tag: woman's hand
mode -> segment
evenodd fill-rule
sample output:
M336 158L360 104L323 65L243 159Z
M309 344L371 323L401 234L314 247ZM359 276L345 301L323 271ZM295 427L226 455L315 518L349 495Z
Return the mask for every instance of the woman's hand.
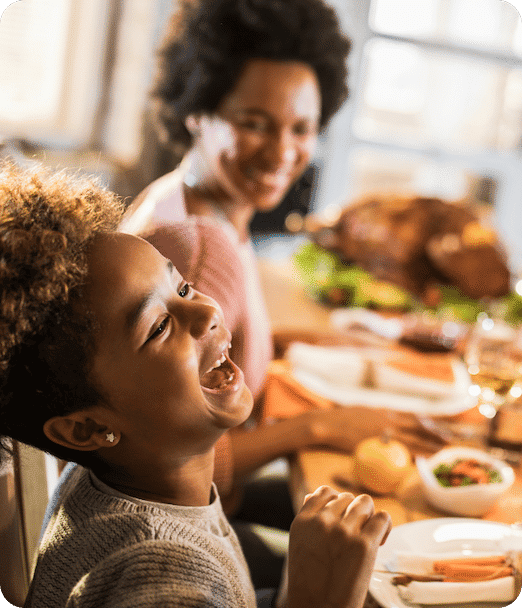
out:
M323 486L306 497L304 505L292 524L290 532L288 563L288 583L287 608L361 608L365 600L378 548L386 539L391 529L391 518L385 511L375 512L372 499L367 495L361 495L356 498L350 493L338 493L329 487Z
M409 413L391 411L383 408L372 408L360 406L311 410L294 417L283 420L271 425L263 425L248 431L241 429L234 429L229 434L231 445L235 481L239 481L263 465L279 457L309 448L324 447L349 453L353 452L358 443L365 438L385 434L402 442L415 454L429 455L446 446L450 438L438 430L438 423Z
M310 447L322 446L348 452L352 452L357 444L362 440L373 436L379 436L385 433L389 436L400 441L409 447L415 454L430 454L439 450L447 444L449 438L441 431L432 425L429 419L425 419L412 413L392 411L384 408L372 408L360 406L352 407L338 407L326 410L313 410L305 414L310 430Z

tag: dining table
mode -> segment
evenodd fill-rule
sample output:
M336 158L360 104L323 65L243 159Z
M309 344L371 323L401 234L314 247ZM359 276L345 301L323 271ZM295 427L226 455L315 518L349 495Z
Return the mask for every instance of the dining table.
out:
M339 491L349 491L357 495L363 492L372 494L377 509L385 510L390 514L394 526L422 520L445 517L449 515L430 506L423 494L420 477L413 459L408 472L399 486L392 494L378 495L358 486L353 472L354 454L342 453L321 449L304 449L288 457L290 490L295 510L299 509L306 495L322 485L328 485ZM261 257L258 262L261 285L274 334L287 335L289 341L300 332L316 332L331 335L334 330L331 323L332 308L315 300L310 294L290 258L275 260ZM481 519L515 525L522 520L522 467L518 453L511 452L512 464L515 471L515 482ZM457 429L474 427L474 439L467 442L460 437L457 443L472 446L478 436L486 435L488 422L478 411L475 406L444 421L447 428ZM399 348L394 343L390 348ZM498 450L500 456L506 455Z

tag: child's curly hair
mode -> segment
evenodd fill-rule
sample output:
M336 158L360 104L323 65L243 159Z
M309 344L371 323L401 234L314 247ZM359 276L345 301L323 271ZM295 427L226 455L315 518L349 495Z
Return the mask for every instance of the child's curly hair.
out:
M156 113L156 121L163 138L174 147L187 149L191 143L191 136L185 127L185 119L192 113L201 112L211 114L216 111L221 101L234 87L246 62L251 59L259 58L277 61L294 61L306 63L315 71L319 82L322 104L320 126L324 127L348 96L346 60L351 47L351 40L342 32L334 9L322 0L185 0L181 0L179 9L173 15L165 33L158 55L158 71L152 92Z
M94 179L68 175L65 171L53 172L38 165L22 170L9 161L0 164L0 445L8 450L10 439L15 439L52 453L61 458L78 460L79 452L72 453L47 439L42 428L47 419L89 407L98 402L99 394L87 380L87 367L92 346L92 318L73 309L73 303L81 294L81 287L87 274L86 250L95 234L116 230L123 210L122 204L116 196L98 185Z

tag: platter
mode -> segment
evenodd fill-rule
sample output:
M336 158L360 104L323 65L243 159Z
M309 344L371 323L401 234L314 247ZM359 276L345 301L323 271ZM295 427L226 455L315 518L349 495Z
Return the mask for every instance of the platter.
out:
M425 396L419 396L425 387L419 379L415 379L416 385L419 390L417 395L413 394L413 389L402 394L398 389L388 391L357 386L344 386L332 383L319 375L307 370L294 367L292 375L302 386L320 396L343 406L361 405L378 408L385 407L396 411L411 412L430 416L453 416L473 408L478 400L468 392L471 382L466 367L462 361L456 360L452 362L455 380L451 391L438 397L433 395ZM408 382L412 382L411 376L397 371L393 371L393 379L396 386L406 387ZM392 384L392 372L388 369L388 386Z

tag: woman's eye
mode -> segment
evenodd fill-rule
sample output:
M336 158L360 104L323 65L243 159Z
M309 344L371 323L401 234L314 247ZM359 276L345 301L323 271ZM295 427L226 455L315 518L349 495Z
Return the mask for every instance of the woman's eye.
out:
M254 121L245 121L238 124L241 128L255 132L262 133L266 132L268 128L266 124L262 122Z
M180 290L179 289L178 295L183 298L187 297L190 293L192 289L192 284L190 283L185 283Z
M165 317L162 322L161 322L150 336L147 341L155 339L163 333L167 327L169 322L169 317Z
M306 124L299 124L294 127L294 133L297 135L302 136L306 136L312 134L316 134L317 130L314 126Z

